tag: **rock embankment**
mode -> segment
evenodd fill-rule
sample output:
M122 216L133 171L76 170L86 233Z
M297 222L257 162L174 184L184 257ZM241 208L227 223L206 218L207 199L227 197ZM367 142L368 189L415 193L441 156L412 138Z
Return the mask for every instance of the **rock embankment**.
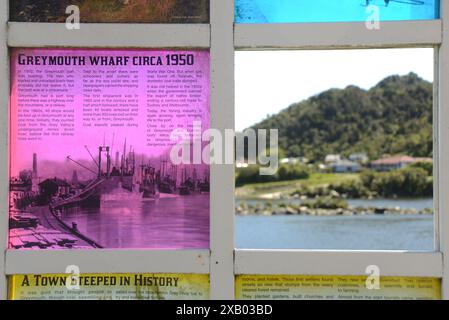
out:
M418 209L404 209L397 207L386 208L370 207L359 207L337 208L312 208L305 206L289 206L273 208L269 206L250 206L243 204L241 204L236 207L236 214L243 216L252 215L272 216L281 215L293 215L316 216L344 216L367 215L433 215L433 209L416 210Z

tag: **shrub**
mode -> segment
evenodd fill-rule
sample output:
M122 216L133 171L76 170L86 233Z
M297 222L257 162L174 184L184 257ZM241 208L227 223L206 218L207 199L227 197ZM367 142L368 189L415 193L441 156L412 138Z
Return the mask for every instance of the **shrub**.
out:
M277 180L280 181L296 180L301 179L305 179L309 178L310 174L308 168L303 165L295 164L297 165L281 165L278 171L277 176Z
M260 175L259 168L260 170L260 166L256 165L251 165L245 168L238 168L236 171L236 185L240 186L251 183L259 183L279 181L286 181L302 179L307 179L310 175L309 169L305 166L300 164L292 165L288 164L284 164L279 167L278 172L274 175Z
M302 203L302 207L303 206L313 209L346 209L348 208L348 204L346 200L339 198L325 197L321 197L316 199L311 200L307 200Z
M345 195L349 198L353 198L354 199L368 197L370 194L370 190L361 182L363 181L353 180L349 180L351 181L346 181L336 185L332 185L331 184L330 189L334 190L340 194Z
M428 176L433 176L433 163L431 162L418 162L413 164L409 167L420 168L424 169L427 173Z
M403 169L396 170L389 172L376 173L374 172L364 172L361 176L362 185L367 189L375 192L379 195L385 197L399 196L402 197L423 197L432 196L433 192L433 178L428 176L428 171L420 167L410 166Z

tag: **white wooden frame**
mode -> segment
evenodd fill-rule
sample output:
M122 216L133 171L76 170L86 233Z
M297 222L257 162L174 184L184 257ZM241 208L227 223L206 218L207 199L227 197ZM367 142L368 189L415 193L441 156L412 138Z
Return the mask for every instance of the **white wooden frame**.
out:
M333 251L311 250L299 250L295 251L285 250L236 250L236 265L235 274L286 275L366 275L365 271L368 266L375 265L379 267L382 275L388 276L431 277L438 278L442 278L443 274L442 254L437 252L375 251Z
M210 48L210 30L209 25L205 24L86 24L82 24L81 30L67 30L63 24L51 23L26 23L8 22L8 45L11 47L46 47L50 46L57 47L116 47L119 45L123 47L131 48L135 47L140 48Z
M80 30L67 30L64 24L48 23L20 23L8 22L8 1L0 1L0 106L2 111L0 137L0 154L1 160L0 177L3 182L0 187L0 299L7 299L7 276L16 274L63 273L68 265L78 265L82 273L174 273L211 274L211 299L232 299L234 295L233 276L233 234L226 230L233 230L233 205L223 206L217 194L228 197L233 194L233 167L211 166L211 243L210 250L85 250L61 251L21 251L7 250L9 158L8 154L9 84L9 47L69 47L92 48L174 48L209 49L211 53L211 123L214 128L232 128L234 120L233 114L227 106L226 100L233 95L233 88L223 84L233 81L233 2L211 1L211 24L82 24ZM217 34L213 38L228 38L228 42L220 41L211 41L211 33ZM221 182L228 180L227 194L223 191ZM221 61L228 60L232 67L228 68Z
M443 288L443 298L449 301L449 265L448 261L449 257L449 198L445 194L449 185L449 171L446 165L449 160L449 147L447 140L449 137L449 41L449 2L443 0L441 4L441 15L443 23L442 34L442 43L438 50L437 59L438 64L436 81L438 85L436 87L438 106L438 134L437 138L438 144L438 182L437 201L439 213L438 217L439 223L437 231L438 233L438 249L443 253L443 276L442 280Z
M211 0L211 25L83 24L80 31L67 31L63 24L8 23L8 1L0 1L0 158L0 227L0 299L7 299L6 275L32 273L64 273L66 265L77 264L83 273L136 272L211 273L211 299L234 299L234 278L235 274L364 275L366 266L374 264L380 266L383 275L436 277L443 279L443 297L449 300L449 266L444 262L449 255L449 197L443 196L444 186L449 186L449 169L442 164L449 163L449 124L449 3L443 0L441 6L441 20L430 21L382 22L380 31L369 31L360 23L237 25L233 28L234 12L234 0ZM9 62L8 47L32 47L189 48L211 48L211 126L221 130L234 128L234 50L301 49L373 48L384 47L417 47L431 46L436 48L435 105L435 194L436 212L435 216L436 246L435 252L373 251L244 250L234 250L234 167L229 165L211 165L211 250L165 251L137 250L41 251L6 251L8 227L8 166Z
M441 43L441 21L437 20L426 21L380 22L380 30L370 30L366 28L364 23L356 22L330 23L276 24L236 24L235 29L235 48L240 49L319 49L344 48L375 48L419 45L420 46L434 45Z
M125 250L101 249L98 253L97 250L78 250L75 252L68 250L63 250L57 251L53 250L39 251L9 250L6 254L6 261L5 270L7 275L18 274L31 274L64 273L67 265L77 265L83 273L173 273L196 274L205 274L209 273L209 250L179 250L167 251Z
M9 62L7 42L7 24L9 12L8 11L8 1L2 1L0 4L0 114L1 112L0 121L0 181L3 181L0 185L0 300L6 299L7 295L7 280L5 272L5 264L6 260L5 255L8 242L8 218L9 214L8 209L9 198L8 191L9 172L8 139L9 134L8 130L9 124Z
M211 299L223 299L230 300L234 299L234 209L234 183L234 165L211 165L211 172L211 262L210 267ZM234 129L234 50L233 46L234 0L211 0L211 64L212 68L211 83L211 127L221 130L223 137L225 129Z

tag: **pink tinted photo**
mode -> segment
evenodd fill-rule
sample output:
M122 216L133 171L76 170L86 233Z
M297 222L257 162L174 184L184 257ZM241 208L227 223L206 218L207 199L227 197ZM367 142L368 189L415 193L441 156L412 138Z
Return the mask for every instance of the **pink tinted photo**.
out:
M200 124L202 132L210 128L209 89L209 53L204 51L104 50L14 49L11 54L10 147L10 227L9 248L14 249L83 249L98 248L209 249L209 166L203 163L173 163L170 152L176 141L171 140L171 133L178 128L193 135L194 123Z

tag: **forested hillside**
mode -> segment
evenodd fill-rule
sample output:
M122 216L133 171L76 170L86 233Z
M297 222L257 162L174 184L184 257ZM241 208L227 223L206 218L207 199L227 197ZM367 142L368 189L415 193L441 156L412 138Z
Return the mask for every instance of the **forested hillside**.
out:
M346 156L354 152L367 152L371 159L379 157L384 154L403 154L419 157L432 157L432 113L433 85L412 73L405 76L391 76L383 80L374 87L367 91L354 86L350 86L344 89L331 89L301 102L293 104L278 114L269 117L253 128L279 129L280 146L287 156L295 157L302 156L318 161L322 161L325 155L338 153Z

